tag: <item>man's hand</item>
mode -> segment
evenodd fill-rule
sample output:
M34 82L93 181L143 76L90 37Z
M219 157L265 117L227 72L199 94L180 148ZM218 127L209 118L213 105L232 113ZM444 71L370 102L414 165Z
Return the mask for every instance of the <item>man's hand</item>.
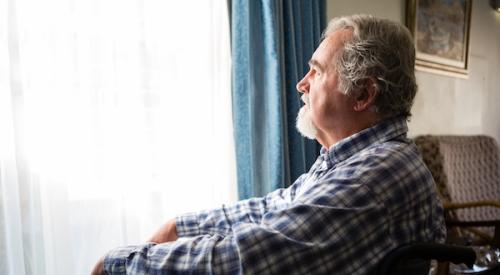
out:
M176 241L178 238L176 228L176 223L175 219L171 219L173 220L170 220L161 227L148 241L148 242L159 243L163 243L167 242Z
M104 257L103 257L101 258L100 258L96 265L94 267L91 273L91 275L105 275L104 270Z

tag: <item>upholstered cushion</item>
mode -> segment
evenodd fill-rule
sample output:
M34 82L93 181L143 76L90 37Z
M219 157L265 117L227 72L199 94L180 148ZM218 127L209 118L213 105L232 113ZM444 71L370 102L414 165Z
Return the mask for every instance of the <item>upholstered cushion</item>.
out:
M500 158L497 145L493 138L485 136L443 136L439 137L440 151L443 158L443 169L447 179L447 185L449 194L453 202L470 202L482 200L500 200ZM491 207L478 207L474 208L460 209L456 211L459 220L492 220L500 218L500 209Z

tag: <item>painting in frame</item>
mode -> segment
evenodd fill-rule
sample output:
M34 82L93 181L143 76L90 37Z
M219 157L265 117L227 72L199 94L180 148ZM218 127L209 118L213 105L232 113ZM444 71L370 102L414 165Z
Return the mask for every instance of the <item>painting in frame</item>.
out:
M409 0L407 3L407 26L413 34L416 51L416 67L418 70L464 78L468 77L468 69L469 42L471 7L471 0Z

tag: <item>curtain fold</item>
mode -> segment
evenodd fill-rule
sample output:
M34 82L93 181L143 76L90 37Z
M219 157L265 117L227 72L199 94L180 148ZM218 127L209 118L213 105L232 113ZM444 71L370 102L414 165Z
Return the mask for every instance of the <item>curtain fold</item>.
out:
M20 189L18 183L17 163L15 145L15 129L13 123L13 104L11 94L4 91L12 91L12 86L18 85L15 74L10 74L15 62L11 62L11 58L16 58L18 54L11 51L12 47L11 43L17 41L16 33L9 30L9 26L16 26L14 18L11 14L14 10L14 6L5 1L0 1L0 116L0 229L0 274L25 274L25 268L23 262L24 251L23 246L23 232L19 230L22 226L21 212Z
M238 193L240 199L263 195L275 189L288 186L315 161L320 147L318 143L301 137L295 128L295 120L301 105L299 93L295 90L295 85L308 70L307 62L320 40L321 32L325 26L326 5L324 0L258 0L254 1L232 0L232 23L233 97L233 117L237 163Z

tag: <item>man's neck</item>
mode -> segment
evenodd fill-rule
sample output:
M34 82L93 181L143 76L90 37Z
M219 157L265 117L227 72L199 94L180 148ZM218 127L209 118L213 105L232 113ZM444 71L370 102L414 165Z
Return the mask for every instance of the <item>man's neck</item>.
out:
M348 137L364 130L368 128L372 127L381 121L381 120L372 116L367 118L354 121L350 123L346 123L346 125L342 127L338 127L338 129L331 129L327 131L323 131L319 130L316 137L317 141L324 147L328 149L333 145L342 140Z

